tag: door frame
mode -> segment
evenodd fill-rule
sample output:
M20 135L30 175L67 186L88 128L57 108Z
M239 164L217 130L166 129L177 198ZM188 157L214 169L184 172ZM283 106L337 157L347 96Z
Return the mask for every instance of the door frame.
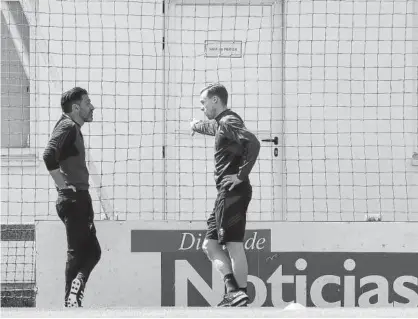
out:
M163 97L162 101L163 117L163 132L162 136L163 148L162 152L164 164L163 183L164 187L163 198L164 204L163 219L167 221L167 174L168 168L166 152L167 146L167 116L169 92L169 83L167 83L167 59L169 58L166 51L166 44L169 42L167 26L170 18L175 13L177 5L193 5L198 6L209 5L223 5L227 6L242 5L269 5L273 7L274 4L280 5L281 25L281 93L281 103L282 107L281 118L281 132L279 133L279 143L278 147L280 151L281 179L281 208L277 215L280 216L280 221L285 221L287 216L287 205L286 152L285 135L286 129L285 125L286 121L286 113L285 82L286 76L285 72L286 54L286 27L287 23L285 11L286 7L285 2L280 0L240 0L239 2L236 0L162 0L163 11L162 28L163 32L162 47L162 87ZM271 14L274 15L274 10L271 10Z

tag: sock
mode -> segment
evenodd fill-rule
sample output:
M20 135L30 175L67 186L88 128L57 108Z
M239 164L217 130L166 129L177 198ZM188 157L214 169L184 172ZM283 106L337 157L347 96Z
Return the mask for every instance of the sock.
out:
M224 276L224 281L227 293L239 290L239 288L235 278L232 273Z
M243 287L245 288L240 288L238 289L246 294L247 294L247 287Z

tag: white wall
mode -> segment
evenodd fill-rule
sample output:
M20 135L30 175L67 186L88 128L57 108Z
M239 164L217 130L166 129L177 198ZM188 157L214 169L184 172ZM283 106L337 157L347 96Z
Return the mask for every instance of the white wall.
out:
M6 5L10 10L6 10L2 12L1 20L2 30L1 49L2 53L1 58L1 102L2 136L1 143L2 147L28 147L29 140L30 96L29 89L30 87L29 76L26 72L28 69L28 54L18 54L19 51L27 52L29 48L30 28L21 7L18 2L10 2ZM14 29L7 27L12 20L15 25ZM26 56L26 60L21 58Z
M320 290L328 283L335 284L334 279L341 280L339 289L322 289L328 292L328 301L340 300L344 291L345 308L350 306L346 300L359 300L360 295L365 295L359 307L406 307L405 303L410 302L409 308L418 304L417 281L417 269L412 266L417 259L418 235L414 223L398 223L396 228L393 223L322 223L250 222L246 236L257 230L253 236L246 237L246 252L249 260L249 295L255 302L251 306L262 306L267 299L267 306L283 307L296 295L313 298L313 282L322 282ZM187 306L187 295L190 299L201 293L213 306L220 302L223 292L222 279L206 258L199 245L197 233L204 234L205 222L145 222L141 221L113 222L100 221L96 223L97 235L102 247L102 257L91 275L86 288L83 306L87 308L132 307L159 307L172 298L176 306ZM37 307L43 309L57 309L62 307L64 291L64 275L66 250L64 226L60 222L40 221L36 227L37 268L36 273L38 291ZM137 243L143 249L134 249L132 231L149 231L145 237L150 239L149 244ZM405 293L406 300L391 303L394 297L393 290ZM408 279L410 292L402 287L396 279L400 275ZM295 283L294 276L306 279L296 281L299 288L292 288ZM193 240L183 234L192 232L196 234ZM319 307L337 306L324 301ZM283 286L283 293L275 290L276 284ZM392 266L400 260L405 261L398 267ZM192 290L190 283L199 290ZM258 239L251 242L248 238ZM332 298L330 291L335 291ZM385 264L379 266L383 259ZM295 264L301 265L296 269Z
M411 154L417 147L417 71L416 38L417 11L413 0L361 1L301 1L291 0L286 2L285 82L285 168L287 220L363 220L366 213L382 213L384 220L418 220L418 193L417 168L410 165ZM92 155L92 190L96 213L103 212L98 196L105 198L101 203L111 211L116 211L121 219L163 219L163 165L161 147L163 139L162 60L161 42L163 26L161 1L74 2L70 1L40 1L38 10L36 50L36 118L30 134L37 136L35 147L40 159L36 168L18 168L6 171L2 178L2 210L8 213L8 221L28 222L34 219L56 219L55 206L56 193L40 157L53 127L60 114L60 93L76 85L87 88L96 108L94 123L83 126L86 143Z

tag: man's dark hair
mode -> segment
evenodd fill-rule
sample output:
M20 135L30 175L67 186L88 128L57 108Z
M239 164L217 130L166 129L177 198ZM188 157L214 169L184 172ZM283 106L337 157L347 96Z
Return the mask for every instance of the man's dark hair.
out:
M82 100L82 96L89 93L84 89L79 87L75 87L63 93L61 99L61 107L63 112L66 113L70 113L72 110L72 105L74 102L78 102Z
M218 96L224 105L227 105L228 99L228 93L226 89L222 84L218 83L212 83L214 84L210 84L201 90L201 95L204 91L208 90L207 97L210 98L214 96Z

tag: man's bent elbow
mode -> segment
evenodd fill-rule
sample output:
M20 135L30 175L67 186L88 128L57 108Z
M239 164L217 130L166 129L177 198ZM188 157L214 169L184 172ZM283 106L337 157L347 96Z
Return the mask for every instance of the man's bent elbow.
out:
M43 160L46 167L48 171L52 171L57 169L59 168L59 164L56 162L53 154L49 152L45 151L43 155Z

